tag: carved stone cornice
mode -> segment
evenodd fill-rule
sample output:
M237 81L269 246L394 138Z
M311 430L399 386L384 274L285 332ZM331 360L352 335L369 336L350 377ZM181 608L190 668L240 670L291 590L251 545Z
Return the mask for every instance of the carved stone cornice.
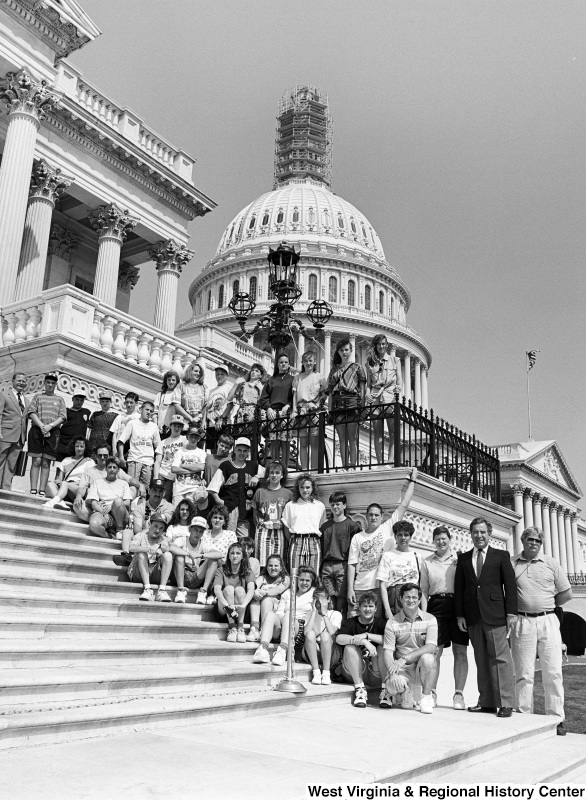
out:
M72 251L76 249L80 242L79 238L69 231L54 223L51 227L48 248L48 254L57 256L69 261L71 260Z
M61 193L67 189L72 183L72 179L64 178L59 168L53 168L47 164L44 160L37 160L33 166L29 194L30 198L44 198L55 204Z
M8 72L0 82L0 99L4 100L9 115L19 113L28 115L34 118L37 122L43 120L50 109L58 105L59 99L48 82L43 79L39 81L29 74L27 70L23 69L18 72Z
M526 487L522 484L514 484L510 486L511 491L516 495L522 495L524 492Z
M37 36L43 40L58 57L63 57L80 48L100 35L100 30L82 10L78 9L76 13L77 19L69 14L53 0L1 0L4 9L26 27L33 28Z
M129 262L123 261L119 264L118 282L118 286L122 291L131 292L138 282L140 271L139 267L133 266Z
M178 244L174 239L157 241L149 250L149 256L155 262L157 272L166 271L171 271L180 275L185 264L189 262L193 257L194 251L189 250L183 245Z
M131 217L128 210L123 210L114 204L110 204L106 206L100 206L89 215L90 222L93 228L97 231L99 239L106 237L117 239L121 243L125 240L127 236L138 223L138 219Z

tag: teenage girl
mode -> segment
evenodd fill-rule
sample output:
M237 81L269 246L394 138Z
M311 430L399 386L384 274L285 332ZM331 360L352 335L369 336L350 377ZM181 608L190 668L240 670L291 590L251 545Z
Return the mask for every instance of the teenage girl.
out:
M251 606L257 603L260 607L260 621L261 625L260 644L253 657L253 663L269 663L270 657L268 648L271 640L279 635L280 627L276 626L276 610L281 596L290 586L290 580L282 557L275 553L267 559L266 566L261 569L261 573L256 583L256 589Z
M225 562L217 571L214 578L214 592L218 601L217 613L220 618L227 617L228 625L227 642L246 643L246 637L244 629L244 616L248 605L252 599L255 589L255 583L244 548L240 543L234 543L229 546Z

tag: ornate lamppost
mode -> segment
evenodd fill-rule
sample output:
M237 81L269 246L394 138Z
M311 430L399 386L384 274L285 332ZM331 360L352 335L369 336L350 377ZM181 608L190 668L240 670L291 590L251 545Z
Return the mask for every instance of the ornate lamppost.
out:
M270 248L267 258L269 265L269 290L276 300L270 307L267 313L262 316L251 331L246 331L246 323L256 307L256 303L247 292L238 292L227 305L237 319L246 340L261 330L266 330L268 341L276 354L293 341L292 331L296 329L307 339L314 341L315 337L308 332L300 319L293 316L295 302L301 297L302 290L298 283L297 269L300 256L293 246L284 241L274 250ZM323 329L333 314L331 306L324 300L314 300L309 304L306 313L316 332Z

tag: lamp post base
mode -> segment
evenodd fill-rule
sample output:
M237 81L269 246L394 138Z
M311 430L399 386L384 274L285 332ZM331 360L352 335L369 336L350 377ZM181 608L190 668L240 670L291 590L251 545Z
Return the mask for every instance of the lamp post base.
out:
M299 694L305 694L307 690L305 686L296 680L285 678L274 687L275 691L285 692Z

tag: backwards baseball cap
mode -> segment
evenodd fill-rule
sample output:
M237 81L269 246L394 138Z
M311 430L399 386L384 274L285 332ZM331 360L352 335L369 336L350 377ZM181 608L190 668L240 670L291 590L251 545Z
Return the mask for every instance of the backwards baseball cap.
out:
M163 479L159 478L153 478L150 483L149 485L149 489L153 489L158 488L164 489L165 487L165 482Z
M234 444L236 446L240 445L244 445L250 447L251 447L251 443L249 438L245 437L240 437L238 438L237 438Z
M166 517L162 514L158 512L155 512L155 513L151 515L150 520L151 523L155 522L159 522L164 524L166 530L168 523Z
M178 414L176 414L171 417L170 424L179 424L183 425L185 420L184 421L184 417Z
M113 394L111 390L103 390L99 395L99 399L108 399L112 400L113 398Z
M205 432L203 428L197 425L190 425L188 428L187 432L187 436L192 435L196 435L201 438L205 435Z
M219 363L214 369L215 371L222 370L229 374L229 370L228 366L224 363Z
M191 520L190 525L190 527L198 527L207 528L207 523L205 519L201 516L196 516Z

